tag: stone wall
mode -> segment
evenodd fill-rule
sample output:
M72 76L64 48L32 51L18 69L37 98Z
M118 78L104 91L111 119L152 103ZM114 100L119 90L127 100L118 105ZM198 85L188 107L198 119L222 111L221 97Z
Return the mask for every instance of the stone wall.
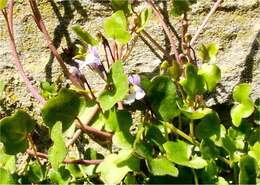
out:
M219 45L220 49L217 59L217 63L221 67L223 74L222 80L216 91L215 96L209 97L208 104L227 103L231 99L230 95L234 86L241 82L251 82L253 88L252 97L255 99L260 96L260 72L259 68L260 58L260 0L225 0L219 9L210 20L204 34L200 36L199 43L206 43L214 41ZM68 0L64 1L44 0L39 0L39 7L47 27L53 38L53 42L60 52L65 48L71 45L75 42L75 36L70 29L73 24L79 24L83 25L93 34L102 27L103 19L111 14L111 9L108 3L95 0ZM61 74L61 70L56 61L52 56L41 34L38 30L31 16L31 12L28 1L16 0L14 12L15 17L14 22L16 40L18 48L24 67L30 78L38 86L40 81L50 80L54 80ZM8 41L2 14L0 17L0 79L6 83L5 97L0 103L0 117L10 114L14 109L22 106L30 110L39 111L39 106L36 104L15 70L15 66L9 51ZM158 50L151 51L143 41L139 40L130 58L126 63L126 70L130 71L134 69L144 72L152 72L156 70L161 60L161 56ZM198 3L194 5L189 17L191 21L190 32L194 33L213 4L208 0L198 0ZM155 16L147 27L147 29L156 40L166 46L169 44ZM100 87L100 82L93 73L87 71L87 77L95 87ZM173 26L181 24L176 18L170 17L169 21ZM162 1L159 5L165 10L169 9L169 3Z

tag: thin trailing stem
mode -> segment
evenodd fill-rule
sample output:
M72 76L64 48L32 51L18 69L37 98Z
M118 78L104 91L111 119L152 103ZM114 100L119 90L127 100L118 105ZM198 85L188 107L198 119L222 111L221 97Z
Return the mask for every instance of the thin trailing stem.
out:
M170 42L171 48L173 51L175 55L175 57L178 63L181 63L179 55L179 52L176 46L176 40L174 39L174 35L165 22L163 16L156 6L153 0L146 0L146 2L150 5L154 12L157 18L158 16L160 23L164 30Z
M199 185L199 183L197 175L195 170L193 169L191 169L194 177L194 183L195 185Z
M89 123L94 117L98 112L100 109L98 105L95 105L93 108L93 110L89 112L89 116L88 116L87 120L86 120L84 125L88 125ZM71 139L70 139L66 145L68 147L70 146L75 142L82 132L81 128L80 130L79 128L74 134Z
M194 124L193 120L190 120L189 126L190 130L190 135L193 139L194 137Z
M76 119L78 122L80 126L80 129L84 132L96 135L97 136L104 137L102 138L107 138L111 139L112 138L112 134L111 133L98 130L92 127L82 123L82 122L77 116Z
M215 12L220 5L222 1L223 0L217 0L206 17L205 18L203 22L199 27L191 41L190 44L192 47L195 43L195 42L199 36L202 32L204 28L207 24L210 18Z
M35 145L34 144L33 140L30 134L29 133L27 137L30 144L33 152L35 155L37 162L41 165L42 165L39 158L37 154L37 150Z
M27 87L30 91L33 96L41 105L45 104L45 100L44 99L39 93L38 89L37 89L33 86L25 73L19 56L16 47L16 45L14 37L13 24L13 6L14 2L15 1L11 0L8 6L7 13L4 9L2 12L5 18L7 24L7 28L9 39L9 43L11 52L15 61L16 68L22 79L25 83Z
M141 33L153 43L163 54L166 54L166 52L157 41L153 39L151 35L144 30L143 29Z
M44 38L47 42L48 46L52 53L59 63L62 69L65 76L70 79L74 86L75 85L76 87L85 88L83 87L82 87L80 82L77 80L80 80L71 75L67 67L66 66L64 61L53 44L51 38L43 21L39 10L37 4L35 0L29 0L30 4L33 14L34 19L39 29L43 34Z
M76 164L91 165L99 164L104 161L102 160L88 160L80 159L76 160L66 159L63 161L63 163L68 164ZM36 156L40 158L47 159L48 159L48 155L44 153L38 152L36 152L36 153L31 150L27 149L27 151L26 151L29 155L34 156Z

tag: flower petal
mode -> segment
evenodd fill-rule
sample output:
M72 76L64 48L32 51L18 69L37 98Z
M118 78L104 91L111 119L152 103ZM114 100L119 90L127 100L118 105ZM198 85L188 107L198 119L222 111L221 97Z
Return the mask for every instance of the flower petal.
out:
M133 87L135 88L135 98L136 100L140 100L140 99L144 98L145 94L144 90L141 88L137 86Z
M135 93L131 93L127 95L127 96L123 101L124 105L125 104L131 105L135 100L135 96L136 97Z
M130 83L134 85L140 85L140 80L141 82L140 77L140 76L136 74L132 74L134 75L130 75L128 78L129 83Z

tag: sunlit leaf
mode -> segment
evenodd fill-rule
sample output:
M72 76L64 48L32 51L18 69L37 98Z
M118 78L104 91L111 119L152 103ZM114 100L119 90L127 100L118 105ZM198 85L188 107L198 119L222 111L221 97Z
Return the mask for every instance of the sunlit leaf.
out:
M210 64L203 64L199 70L198 73L199 75L203 76L204 79L206 83L208 91L210 92L213 91L217 84L220 82L221 78L221 71L217 65L213 64L209 65Z
M244 83L235 87L233 93L233 98L238 104L233 106L231 110L231 116L233 125L237 127L241 124L242 119L245 118L249 117L254 111L254 105L253 101L249 98L249 96L251 92L251 88L249 84Z
M121 61L118 61L113 64L110 72L109 75L113 83L111 89L106 89L98 98L98 100L104 112L105 111L111 109L116 103L124 99L128 92L128 80L126 75L124 74L123 65Z
M176 104L177 99L176 88L174 84L170 78L166 76L156 76L152 81L152 82L149 87L147 95L152 108L155 112L159 119L161 119L167 121L171 120L175 117L179 115L180 111L177 106L177 102Z
M183 141L179 140L178 140L175 142L169 141L164 144L163 143L164 150L165 148L167 158L171 161L177 164L185 166L192 168L199 169L204 168L207 164L207 162L203 159L202 158L197 156L193 156L191 157L192 152L191 148L193 147Z
M204 83L204 78L200 75L198 75L198 70L191 64L187 64L185 68L185 79L182 79L180 82L183 87L184 90L187 94L189 96L192 98L194 98L195 95L197 95L201 94L205 92Z
M257 165L256 161L253 157L246 155L242 157L239 163L240 168L239 177L239 184L256 184L256 180L257 174L256 175Z
M94 46L98 44L98 41L90 35L87 31L83 30L81 26L77 25L76 25L72 27L72 29L77 35L80 39L82 41L86 44L90 44L90 45Z
M175 165L166 158L155 158L157 159L153 159L147 160L147 162L148 168L151 174L158 176L163 176L165 175L176 176L174 177L178 176L178 169L174 166Z
M248 154L252 157L256 159L257 162L259 167L260 167L260 142L256 142L251 148L250 146L250 150Z
M0 0L0 10L4 9L5 8L6 8L8 1L9 0Z
M212 112L212 109L206 108L200 108L196 110L191 109L193 108L187 107L187 108L185 107L181 109L183 114L190 119L194 120L201 119L207 115L208 114Z
M18 184L16 183L15 182L11 174L6 170L2 168L0 168L0 184L6 185L7 184Z
M28 173L27 171L29 177L28 177L31 182L36 183L40 183L43 179L44 181L44 172L41 165L37 162L39 161L36 161L32 162L29 166L29 168Z
M85 101L84 98L79 96L79 94L72 90L66 89L62 89L58 94L57 96L50 99L48 101L44 106L42 109L42 116L44 121L47 126L51 129L53 126L57 121L61 121L62 125L63 131L67 130L70 127L74 120L77 115L79 114L81 106L84 105Z
M139 32L143 30L148 23L149 20L152 14L152 9L148 8L144 10L143 10L139 16L138 19L139 17L139 29L138 27L137 32Z
M20 152L26 152L24 151L28 148L28 144L27 135L31 132L32 132L36 124L36 122L25 112L21 110L18 110L13 116L7 117L1 120L0 123L0 131L1 135L0 140L4 145L5 152L10 155L14 155Z
M14 155L8 155L4 153L4 147L1 142L0 145L0 168L2 168L6 170L11 173L14 173L16 169L16 160Z
M101 173L101 178L104 183L109 184L116 184L120 183L127 173L133 171L138 171L139 169L139 160L131 155L131 151L127 151L125 150L120 152L118 153L120 154L111 154L107 156L106 157L104 161L98 166L97 171Z
M218 182L217 180L216 185L229 185L229 183L222 177L218 177Z
M211 43L207 45L202 44L199 49L198 55L201 60L205 63L210 62L214 62L216 60L216 56L218 52L218 48L217 44L213 42L214 43Z
M105 19L104 22L104 29L106 36L116 40L117 41L122 44L126 44L131 38L131 34L127 31L127 20L123 11L122 10L118 10L120 11L115 12L112 16Z
M53 146L49 149L48 154L48 158L52 166L55 170L59 170L58 169L60 165L63 161L67 154L67 149L65 144L64 139L62 135L62 124L61 122L57 122L53 127L51 131L51 138L53 142Z

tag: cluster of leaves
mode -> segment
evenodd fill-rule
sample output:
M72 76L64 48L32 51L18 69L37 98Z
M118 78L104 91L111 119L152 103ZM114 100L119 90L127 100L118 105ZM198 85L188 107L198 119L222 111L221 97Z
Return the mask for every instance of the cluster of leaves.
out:
M111 56L111 65L106 68L106 87L98 97L93 99L89 98L87 90L80 90L74 87L58 89L55 85L45 82L41 84L42 94L47 102L41 109L41 114L45 125L49 130L49 135L39 136L51 138L52 145L47 147L47 154L37 154L35 144L31 135L35 133L37 122L27 113L19 109L15 114L0 121L1 144L0 155L0 184L25 183L89 184L94 183L117 184L122 182L128 184L182 183L189 184L226 184L230 183L255 184L259 176L260 158L259 122L260 102L259 98L255 103L250 98L251 88L249 84L241 84L235 87L233 93L234 105L230 111L231 123L222 123L217 112L205 105L204 95L214 91L221 78L221 71L215 63L218 50L216 44L212 43L207 45L202 45L198 50L198 55L202 64L197 64L196 60L184 60L181 64L174 59L162 62L160 74L150 78L143 75L139 85L144 91L146 95L143 99L137 100L132 104L120 106L131 90L131 85L123 69L124 57ZM108 48L110 41L123 48L135 37L140 36L152 14L152 9L146 9L139 13L133 11L134 5L125 0L111 0L115 13L104 20L104 34L96 38L77 25L72 28L82 42L81 48L77 54L77 58L84 59L87 54L84 48L103 45ZM91 128L104 133L111 133L113 138L97 138L110 143L104 146L111 152L104 157L93 148L88 147L88 143L80 143L86 146L83 151L78 149L81 159L95 161L102 159L100 164L94 164L85 165L79 162L69 163L77 157L70 154L70 147L66 146L67 138L72 136L77 127L82 128L87 117L96 104L100 107L96 116L91 122ZM189 11L192 0L172 0L173 7L172 14L178 16L185 14ZM17 154L26 152L35 156L25 158L25 165L20 165L17 170ZM133 15L136 17L134 27L129 28L129 21ZM5 5L7 1L0 1L0 10ZM2 89L0 84L0 99Z

